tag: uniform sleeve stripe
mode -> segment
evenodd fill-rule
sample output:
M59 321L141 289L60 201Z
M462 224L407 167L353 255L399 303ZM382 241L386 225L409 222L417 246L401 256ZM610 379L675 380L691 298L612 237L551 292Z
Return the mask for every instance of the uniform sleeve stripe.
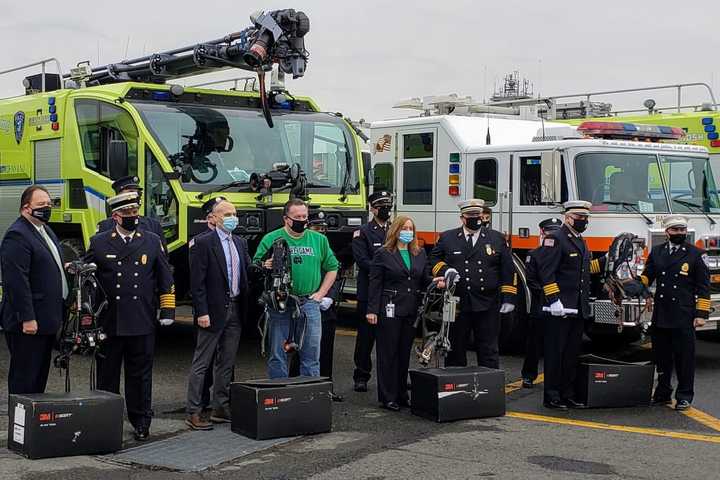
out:
M504 284L501 288L501 293L516 294L517 294L517 288L513 286L505 285Z
M160 308L170 308L174 309L176 304L175 298L175 294L164 294L160 295Z
M552 283L544 286L543 288L545 295L550 295L555 294L560 292L560 290L557 284L558 283Z
M595 259L591 261L590 266L590 271L593 275L600 272L600 264L598 259Z
M705 311L709 312L711 307L711 303L709 299L699 298L696 302L696 309L701 311Z
M438 272L445 266L446 266L446 263L441 261L442 262L439 262L433 267L432 272L433 275L437 275Z
M646 287L649 286L649 280L647 276L643 275L641 275L640 278L641 281Z

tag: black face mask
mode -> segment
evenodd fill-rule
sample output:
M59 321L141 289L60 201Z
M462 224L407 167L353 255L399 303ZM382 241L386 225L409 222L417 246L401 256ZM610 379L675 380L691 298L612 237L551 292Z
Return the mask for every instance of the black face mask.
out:
M385 206L387 207L379 207L378 209L377 218L382 221L387 221L390 217L390 215L391 207Z
M36 208L31 210L31 215L35 218L39 220L44 223L48 223L51 215L52 208L49 205L44 207Z
M669 236L669 240L672 244L676 245L680 245L686 242L687 234L670 234Z
M481 222L479 217L466 217L466 227L470 230L477 230L481 227Z
M299 234L304 232L307 226L308 221L307 223L306 219L305 221L290 219L292 222L290 229L294 232Z
M121 217L121 221L120 225L124 230L129 231L135 231L137 227L138 223L138 216L130 216L126 217Z
M573 222L573 228L576 232L580 233L584 232L587 228L588 224L588 220L586 219L574 219Z

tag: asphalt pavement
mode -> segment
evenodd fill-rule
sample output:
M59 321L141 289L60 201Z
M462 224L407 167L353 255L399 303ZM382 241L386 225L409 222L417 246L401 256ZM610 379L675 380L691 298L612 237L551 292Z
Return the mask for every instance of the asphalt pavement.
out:
M367 393L352 392L352 354L355 338L352 329L341 329L336 337L335 391L345 397L345 402L333 404L333 433L297 438L226 462L199 472L183 472L115 462L112 456L62 458L30 461L5 449L7 422L6 382L8 354L3 341L0 347L0 413L0 479L163 479L167 478L348 479L433 479L437 478L564 479L606 478L611 479L717 478L720 465L720 374L720 339L717 334L703 334L697 349L696 399L692 410L683 414L666 407L576 410L564 413L547 410L541 406L542 384L532 389L519 388L521 356L503 355L501 362L506 375L507 416L439 424L414 416L407 409L395 414L378 408L374 382ZM187 377L194 342L191 326L175 326L164 328L158 338L154 374L154 418L150 441L160 441L188 432L182 421ZM256 339L244 339L235 369L237 379L261 378L266 375ZM622 351L602 351L603 356L634 361L651 360L647 345L634 345ZM89 372L87 359L73 359L72 382L74 391L86 390ZM48 391L59 392L64 389L64 378L52 371ZM196 454L224 447L200 442ZM136 446L127 423L124 448ZM588 342L585 351L593 350Z

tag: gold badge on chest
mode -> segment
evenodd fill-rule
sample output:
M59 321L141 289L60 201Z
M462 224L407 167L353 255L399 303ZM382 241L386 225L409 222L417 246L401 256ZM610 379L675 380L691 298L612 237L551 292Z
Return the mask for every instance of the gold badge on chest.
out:
M487 255L490 256L494 254L494 252L490 244L486 244L485 246L485 250Z
M682 264L680 274L684 275L688 275L689 265L687 262Z
M143 254L140 260L143 265L145 265L147 262L147 255L145 254Z

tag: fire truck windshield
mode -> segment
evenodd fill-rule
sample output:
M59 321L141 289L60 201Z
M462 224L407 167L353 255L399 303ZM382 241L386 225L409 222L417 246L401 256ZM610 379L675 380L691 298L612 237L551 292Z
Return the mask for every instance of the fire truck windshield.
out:
M282 163L290 165L298 163L306 174L309 190L321 193L338 193L345 184L345 192L351 193L359 188L352 136L341 119L322 113L273 112L274 128L269 128L259 111L248 109L138 101L133 103L140 113L146 125L174 167L184 167L187 174L182 177L185 188L191 191L203 191L231 182L248 182L252 173L264 174L272 170L274 164Z
M594 211L603 211L634 214L670 213L720 213L720 205L708 157L625 153L580 153L575 158L576 179L579 198L592 202Z

